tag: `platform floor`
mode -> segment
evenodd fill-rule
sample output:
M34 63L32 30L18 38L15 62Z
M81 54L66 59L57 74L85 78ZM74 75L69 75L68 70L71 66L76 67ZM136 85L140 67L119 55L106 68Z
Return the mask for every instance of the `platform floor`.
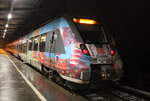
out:
M19 73L17 71L13 66L13 65L5 55L1 55L0 53L0 101L40 101L40 100L33 91L26 83Z
M42 74L32 67L24 63L13 56L10 55L6 52L0 49L0 101L85 101L87 100L82 97L77 95L75 95L66 90L50 80L49 80L45 77ZM27 81L27 80L33 85L32 86L38 91L38 95L35 91ZM24 78L25 77L27 79L26 81ZM20 71L21 73L21 76L20 73L19 74ZM23 77L22 74L25 76ZM40 97L38 96L41 95Z

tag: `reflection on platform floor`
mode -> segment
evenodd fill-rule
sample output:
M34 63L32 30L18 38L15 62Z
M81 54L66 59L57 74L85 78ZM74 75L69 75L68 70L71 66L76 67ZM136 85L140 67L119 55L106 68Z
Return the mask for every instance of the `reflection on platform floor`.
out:
M0 48L0 54L8 54L5 50Z
M13 57L9 57L12 59L19 69L27 78L38 90L47 100L48 101L84 101L86 100L82 97L71 94L70 92L61 87L50 80L49 80L42 75L34 69L27 65L22 63L21 61L17 61L19 60Z
M0 101L40 101L39 99L32 90L26 83L24 80L14 67L7 57L1 54L7 54L5 51L1 50L0 49L1 55L0 53Z
M16 66L23 74L33 85L47 100L48 101L85 101L85 99L79 96L76 96L72 94L68 91L51 81L47 79L42 75L30 66L29 66L21 61L12 56L10 56L7 52L2 49L0 49L0 81L1 79L0 86L0 101L38 101L40 100L33 91L26 83L21 76L17 71L13 65L9 60L8 57L14 62Z

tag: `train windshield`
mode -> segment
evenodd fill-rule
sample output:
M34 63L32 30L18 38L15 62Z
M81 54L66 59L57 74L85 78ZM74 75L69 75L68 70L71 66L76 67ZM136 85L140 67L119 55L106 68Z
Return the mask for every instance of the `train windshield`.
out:
M79 32L84 42L84 43L91 44L98 44L107 43L107 39L104 31L103 28L95 25L77 25L79 30Z

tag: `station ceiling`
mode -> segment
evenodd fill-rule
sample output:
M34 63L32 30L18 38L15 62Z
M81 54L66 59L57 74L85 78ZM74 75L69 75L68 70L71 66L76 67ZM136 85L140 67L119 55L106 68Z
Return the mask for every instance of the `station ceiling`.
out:
M133 43L135 43L131 41L135 41L138 37L138 35L141 39L139 31L132 30L137 28L135 27L138 26L145 26L146 18L149 19L149 15L148 10L146 7L150 7L145 5L145 3L141 2L137 3L139 2L123 1L116 1L98 0L0 0L0 44L8 43L32 31L37 28L43 23L52 18L58 15L66 13L72 13L76 15L89 15L94 16L100 19L101 20L102 19L109 28L112 29L118 38L120 46L124 46L126 44ZM9 13L12 13L12 17L13 18L8 21L7 17ZM5 38L3 38L7 22L8 26ZM146 33L145 27L141 28L142 27L138 28L142 30L143 28ZM136 38L135 36L136 33Z
M13 40L19 36L19 34L17 32L18 28L19 30L20 28L25 22L28 18L35 10L38 7L41 0L0 0L0 40L5 42L9 42ZM8 20L8 14L12 14L12 18ZM7 27L5 26L8 25ZM5 35L3 34L6 33Z
M74 14L78 13L78 15L79 15L84 13L86 15L100 15L100 14L109 16L107 12L111 12L111 11L110 7L103 6L107 4L107 1L104 5L104 3L96 4L99 2L87 2L86 0L80 1L82 0L72 0L74 1L66 0L0 0L0 44L8 43L28 33L37 28L43 23L47 21L47 20L56 16L62 14L70 12ZM9 21L8 18L8 14L11 13L12 15L12 17ZM113 10L114 14L116 12L115 7ZM105 12L99 8L105 9L106 12ZM7 30L5 35L4 36L5 29ZM8 26L6 29L6 24L8 24ZM119 18L119 17L120 16L116 17Z
M150 47L150 45L148 45L149 41L149 35L150 31L149 29L150 15L149 11L150 7L148 2L147 4L144 0L143 1L125 0L124 1L118 0L115 1L113 0L62 0L0 0L0 46L10 42L26 34L27 34L37 28L43 23L52 18L58 15L65 13L72 13L76 15L89 15L94 16L104 22L114 35L114 39L116 39L117 47L118 45L118 50L124 59L124 61L129 61L125 63L131 64L131 68L136 64L136 60L137 61L142 65L138 64L140 69L144 65L146 60L147 62L147 66L149 63L148 58L144 57L145 56L149 57ZM9 26L6 33L5 38L3 38L4 31L8 20L7 16L9 13L11 9L11 7L13 7L12 14L12 18L8 23ZM143 61L143 64L140 62ZM136 58L139 57L141 58Z

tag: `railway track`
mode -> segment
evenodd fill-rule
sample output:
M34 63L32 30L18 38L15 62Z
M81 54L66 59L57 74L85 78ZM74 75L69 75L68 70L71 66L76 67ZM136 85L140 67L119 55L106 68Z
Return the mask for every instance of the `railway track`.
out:
M107 88L109 89L101 89L93 91L82 91L81 93L81 91L76 94L78 94L83 97L87 99L87 101L150 101L150 99L141 97L141 96L136 95L132 93L127 92L112 88Z
M119 85L113 85L112 87L99 89L93 89L79 90L75 91L70 89L66 87L61 87L63 88L65 92L69 92L74 98L79 97L79 96L84 98L85 100L86 101L150 101L150 93L135 89L130 87L124 86L117 84ZM21 61L13 57L14 58L14 62L17 63L21 63L16 61Z
M116 85L119 87L112 87L105 89L101 89L90 91L85 91L84 93L84 90L81 94L81 91L79 94L87 99L89 100L87 101L150 101L150 97L149 95L150 93L143 91L132 88L126 86Z
M149 101L147 100L146 99L136 95L135 94L123 91L114 89L107 91L106 92L111 94L117 97L118 97L124 101Z

